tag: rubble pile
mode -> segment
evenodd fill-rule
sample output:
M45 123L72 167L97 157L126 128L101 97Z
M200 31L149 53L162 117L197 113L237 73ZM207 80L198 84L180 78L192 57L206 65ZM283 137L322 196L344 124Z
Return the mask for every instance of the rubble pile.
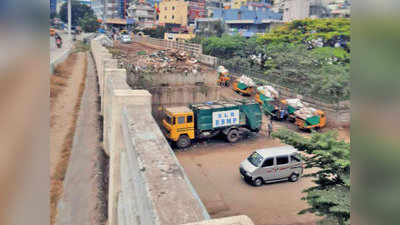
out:
M253 80L251 78L244 75L243 75L239 78L239 82L244 84L249 87L251 87L255 86L255 84Z
M307 105L303 103L300 99L296 98L294 99L286 99L288 105L292 107L297 109L301 109L305 107Z
M136 73L193 73L202 72L203 69L196 59L184 51L172 50L162 50L146 55L136 55L133 57L118 57L121 63L121 67L126 68L131 72Z
M305 107L303 108L302 108L294 112L295 116L297 116L301 118L306 119L310 117L318 115L316 112L317 110L315 108L309 107Z
M257 88L258 91L265 96L269 98L273 98L278 99L279 97L279 92L274 88L271 86L267 85L265 86L261 86Z

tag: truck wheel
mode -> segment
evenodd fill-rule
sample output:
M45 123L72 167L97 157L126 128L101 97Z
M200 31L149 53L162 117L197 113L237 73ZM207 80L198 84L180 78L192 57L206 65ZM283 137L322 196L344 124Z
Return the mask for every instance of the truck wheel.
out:
M262 178L258 178L253 181L253 185L258 187L262 185L263 183L263 182Z
M289 179L291 182L295 182L299 180L298 179L299 175L295 173L293 173L289 178Z
M227 140L232 143L233 143L238 141L240 137L240 135L238 131L239 130L233 129L231 130L230 130L226 137L227 137Z
M181 135L176 143L178 148L180 148L180 149L189 147L191 145L191 141L189 137L186 135Z

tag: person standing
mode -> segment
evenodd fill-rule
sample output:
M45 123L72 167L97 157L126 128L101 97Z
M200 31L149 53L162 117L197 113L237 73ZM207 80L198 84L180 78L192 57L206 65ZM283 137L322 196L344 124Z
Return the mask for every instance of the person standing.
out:
M270 119L269 123L267 125L267 133L268 137L271 137L271 134L273 130L272 119Z

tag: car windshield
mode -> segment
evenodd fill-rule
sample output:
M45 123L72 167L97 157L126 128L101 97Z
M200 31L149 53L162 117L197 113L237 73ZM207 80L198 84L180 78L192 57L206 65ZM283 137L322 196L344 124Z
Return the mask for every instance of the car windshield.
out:
M256 167L259 167L263 160L263 157L261 155L256 152L252 153L248 158L248 161L253 165Z

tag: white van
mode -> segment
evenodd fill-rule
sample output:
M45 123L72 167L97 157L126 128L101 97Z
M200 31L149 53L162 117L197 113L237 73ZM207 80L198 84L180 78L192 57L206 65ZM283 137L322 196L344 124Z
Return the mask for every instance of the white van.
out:
M289 180L293 182L297 181L301 177L303 173L303 163L299 155L299 153L294 147L290 146L283 146L277 147L257 150L251 154L248 158L241 163L239 170L241 175L246 181L251 183L256 186L261 186L265 182L273 182L285 180Z

